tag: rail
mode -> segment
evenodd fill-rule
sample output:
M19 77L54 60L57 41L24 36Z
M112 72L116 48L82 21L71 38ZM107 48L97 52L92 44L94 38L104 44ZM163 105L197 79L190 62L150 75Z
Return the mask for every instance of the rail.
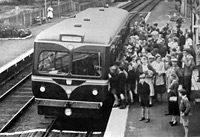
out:
M51 123L49 126L48 128L47 126L47 128L43 135L41 136L44 137L48 137L48 136L53 129L54 127L55 122L56 124L57 118L55 118Z
M30 74L29 74L19 82L12 87L6 92L1 96L0 101L1 106L6 105L6 106L12 105L11 106L8 111L6 109L8 108L5 108L5 112L3 108L1 108L4 112L3 111L1 115L9 115L9 117L7 118L6 116L5 119L2 121L5 121L5 125L4 123L2 124L1 122L2 128L1 126L0 132L4 132L8 130L12 125L14 122L22 113L30 104L34 100L34 96L31 93L31 91L27 92L31 94L23 94L23 96L17 96L14 99L11 93L12 92L13 94L20 93L24 93L23 87L22 89L17 89L16 87L22 86L21 85L21 83L23 83L30 78ZM17 98L17 102L14 106L13 104L11 105L11 104L12 102L12 101L16 100ZM5 99L5 96L9 94L11 96L7 96L7 99ZM20 109L16 111L15 107L17 108ZM17 90L14 93L15 88ZM23 102L18 101L19 99ZM16 105L18 106L16 107L15 105ZM11 115L11 118L8 118L10 117Z
M29 74L17 83L8 90L3 94L0 96L0 100L1 100L7 96L10 92L16 88L24 81L29 77L30 77L32 73Z
M25 110L34 99L34 95L19 111L8 121L5 125L1 128L0 133L3 132L7 131L9 128L18 117L22 112L23 111Z

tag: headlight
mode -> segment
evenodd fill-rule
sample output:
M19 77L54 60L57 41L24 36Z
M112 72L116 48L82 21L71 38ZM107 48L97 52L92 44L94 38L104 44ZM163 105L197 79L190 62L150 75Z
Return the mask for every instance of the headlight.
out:
M70 116L72 114L72 110L70 108L66 108L65 110L65 114L66 116Z
M74 46L70 44L66 47L70 50L74 49Z
M72 90L70 89L66 89L66 93L69 94L71 94Z
M68 79L67 78L66 83L67 85L71 85L72 84L72 80Z
M40 89L41 92L45 92L46 88L43 86L41 86Z
M92 92L92 94L96 96L98 94L98 90L96 89L95 88Z

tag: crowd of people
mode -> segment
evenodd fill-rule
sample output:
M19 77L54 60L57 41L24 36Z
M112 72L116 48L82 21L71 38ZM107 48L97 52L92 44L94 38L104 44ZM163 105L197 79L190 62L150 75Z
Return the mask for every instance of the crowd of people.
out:
M127 103L130 103L138 101L142 107L142 116L140 120L141 121L145 120L146 123L150 122L149 107L152 107L154 100L162 102L163 98L162 97L163 93L167 93L168 109L167 115L172 115L172 119L169 123L173 126L177 125L177 116L181 114L183 122L184 127L186 127L185 131L187 137L188 129L188 122L186 117L188 116L190 109L189 100L190 100L192 77L192 73L195 67L197 67L200 75L200 71L199 67L200 61L198 55L199 53L194 51L193 45L192 34L190 30L186 29L183 31L180 24L175 27L175 29L168 24L159 30L158 23L154 23L153 25L147 24L141 15L141 22L135 22L131 28L130 35L124 45L124 50L120 54L113 66L110 67L110 72L109 76L110 80L110 90L113 94L115 99L114 106L112 107L118 107L122 109L126 108ZM200 47L198 43L197 46Z

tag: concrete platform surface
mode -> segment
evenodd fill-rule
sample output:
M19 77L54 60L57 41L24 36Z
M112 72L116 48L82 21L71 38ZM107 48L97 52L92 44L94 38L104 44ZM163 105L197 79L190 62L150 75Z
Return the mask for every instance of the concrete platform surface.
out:
M32 37L29 38L24 40L0 40L0 67L1 67L7 63L13 60L17 57L24 53L33 48L33 43L35 38L40 32L57 23L65 19L63 18L55 18L57 19L53 19L50 23L46 23L42 25L38 25L32 26L28 29L30 29L32 33Z
M138 103L132 104L134 105L129 106L128 118L127 119L125 136L123 137L184 137L184 131L183 127L179 122L179 116L178 119L178 125L174 126L170 126L169 121L171 120L171 116L165 116L165 110L167 110L167 104L166 102L162 103L158 102L153 104L155 105L154 106L150 108L150 122L148 123L142 122L144 121L139 121L139 120L141 116L141 108ZM199 131L200 123L200 104L193 105L193 103L191 103L192 107L192 109L190 117L189 136L190 137L200 137L200 129Z
M171 22L169 16L167 14L172 11L176 11L175 9L175 5L179 3L178 2L174 2L174 1L171 2L161 1L158 7L157 5L154 10L151 13L147 21L147 23L151 25L156 22L157 23L159 28L164 28L162 27L166 26L166 23L169 23L172 28L176 28L176 24L175 22ZM185 21L182 25L181 31L182 29L183 31L187 28L189 28L191 23L191 19L189 18L184 18L186 22Z

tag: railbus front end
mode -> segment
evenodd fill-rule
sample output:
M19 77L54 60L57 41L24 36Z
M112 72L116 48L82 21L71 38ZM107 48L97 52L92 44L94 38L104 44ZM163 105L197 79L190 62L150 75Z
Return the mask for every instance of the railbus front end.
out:
M32 81L32 90L38 105L38 114L45 115L78 118L99 118L109 114L112 108L114 98L109 91L109 82L108 78L109 68L115 60L119 51L122 50L122 42L126 36L129 28L127 23L129 15L125 10L114 8L91 8L76 15L76 17L71 19L67 19L60 23L46 30L37 36L34 43L34 55ZM113 21L117 23L113 26ZM112 15L113 19L109 19ZM105 25L101 24L105 23Z
M38 42L39 48L35 49L38 51L36 55L40 59L36 63L36 71L32 77L33 83L33 91L37 101L38 101L38 114L61 116L82 117L94 117L99 116L96 114L101 114L103 107L104 103L112 101L112 97L108 91L108 80L105 79L105 73L103 69L106 63L101 60L105 60L104 53L104 49L92 46L86 46L75 49L74 48L72 53L68 48L54 44L48 44L48 51L45 47L46 45L41 43L41 46ZM112 105L112 102L109 104Z

